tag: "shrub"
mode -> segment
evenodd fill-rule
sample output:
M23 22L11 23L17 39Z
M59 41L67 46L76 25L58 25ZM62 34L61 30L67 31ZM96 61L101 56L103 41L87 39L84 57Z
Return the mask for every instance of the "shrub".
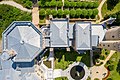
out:
M45 10L44 9L40 9L39 14L39 15L43 17L47 14L45 14Z
M64 1L64 5L65 7L69 7L70 6L70 2L68 1Z
M112 78L108 78L107 80L114 80Z
M105 59L105 56L101 55L100 54L100 59L103 60Z
M44 2L38 1L38 5L41 7L42 7L46 6L42 3Z
M94 3L93 2L89 2L88 4L88 8L93 8L94 7Z
M88 15L90 18L93 14L93 11L94 10L90 9L88 11Z
M48 17L51 13L51 10L49 9L46 10L46 14Z
M75 17L76 13L77 12L73 9L71 9L70 11L70 15L73 19Z
M93 4L93 7L96 8L99 6L98 2L93 2L94 6Z
M81 9L77 9L76 12L76 17L80 17L81 13L82 15L82 10Z
M76 7L76 2L70 2L70 7Z
M85 9L82 10L82 14L85 18L88 14L88 11Z
M62 1L57 1L57 7L62 7L63 5Z
M60 8L58 11L58 16L61 17L63 16L63 12Z
M50 4L51 7L56 7L57 6L56 1L51 1Z
M98 9L94 9L93 11L94 15L97 15L98 13Z
M114 65L109 65L108 68L109 71L112 71L114 69Z
M71 13L70 12L70 11L66 9L63 11L63 15L65 16Z
M76 60L78 62L82 61L81 60L81 57L79 55Z
M29 1L25 1L27 2L23 5L27 8L30 9L32 6L32 2L28 0Z
M54 17L56 17L57 13L57 11L56 10L52 10L51 13L53 16Z
M50 7L50 2L45 2L45 6L47 7Z
M82 7L82 3L80 2L76 2L76 7Z

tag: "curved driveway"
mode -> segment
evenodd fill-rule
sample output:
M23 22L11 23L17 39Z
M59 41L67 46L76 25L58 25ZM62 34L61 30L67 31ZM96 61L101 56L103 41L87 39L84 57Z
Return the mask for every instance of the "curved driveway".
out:
M31 12L31 10L23 7L23 6L13 1L1 1L0 4L6 4L17 8L23 11L30 12Z

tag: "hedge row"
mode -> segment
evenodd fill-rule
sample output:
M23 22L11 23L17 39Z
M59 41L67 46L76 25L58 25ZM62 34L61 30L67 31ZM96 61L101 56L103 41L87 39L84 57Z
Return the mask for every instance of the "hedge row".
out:
M75 2L71 1L73 2L65 1L64 3L64 7L68 8L69 7L74 7L83 8L87 8L91 9L99 7L98 6L98 2L84 2L86 1L82 2ZM45 2L39 1L38 3L40 7L62 7L63 5L62 1L57 1Z
M56 16L60 17L64 17L69 14L71 18L85 18L87 17L92 18L96 18L94 17L98 14L98 10L96 9L78 9L74 10L76 9L66 10L68 9L64 10L58 9L57 11L55 10L46 9L46 12L44 9L40 9L40 13L39 11L41 17L44 17L49 15L53 15L53 17L58 17Z

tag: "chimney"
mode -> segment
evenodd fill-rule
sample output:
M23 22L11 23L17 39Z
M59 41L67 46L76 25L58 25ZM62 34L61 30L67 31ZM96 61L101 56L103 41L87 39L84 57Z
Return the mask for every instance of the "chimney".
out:
M39 11L38 0L33 0L33 4L32 13L32 23L37 27L35 28L39 28Z

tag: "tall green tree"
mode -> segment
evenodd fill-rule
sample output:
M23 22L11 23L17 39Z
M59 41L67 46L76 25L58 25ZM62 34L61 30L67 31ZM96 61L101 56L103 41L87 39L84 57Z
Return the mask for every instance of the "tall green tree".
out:
M44 9L40 9L39 14L41 17L45 17L46 14Z
M52 10L51 13L53 16L54 17L58 16L57 15L57 11L56 10Z
M49 9L46 10L46 14L48 17L51 13L51 10Z
M77 9L76 12L76 17L80 17L81 13L82 15L82 10L81 9Z
M63 11L63 15L65 16L71 13L70 12L70 11L66 9Z
M63 16L63 12L62 9L59 9L58 12L58 16L61 17Z
M74 18L76 14L76 11L73 9L71 9L70 12L70 17Z
M64 5L65 7L69 7L70 6L70 2L68 1L64 1Z

